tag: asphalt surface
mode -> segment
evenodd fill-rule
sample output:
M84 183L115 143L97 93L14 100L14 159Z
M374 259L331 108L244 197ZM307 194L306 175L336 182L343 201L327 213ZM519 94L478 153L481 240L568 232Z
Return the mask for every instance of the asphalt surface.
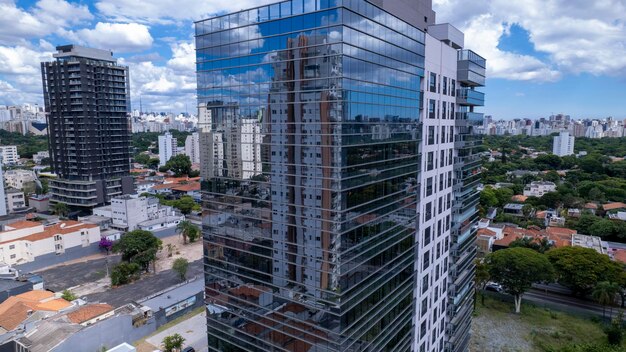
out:
M73 264L63 265L37 272L37 273L43 277L46 289L56 292L62 291L68 288L98 280L106 276L106 259L104 258ZM108 258L108 263L109 270L120 261L121 255L110 255Z
M86 295L85 298L88 302L96 302L107 303L115 307L119 307L146 297L156 292L160 291L177 284L181 283L180 277L174 271L170 269L155 274L145 275L139 280L132 283L108 290L103 292ZM203 270L202 260L198 260L189 263L187 278L192 278L195 276L202 280Z

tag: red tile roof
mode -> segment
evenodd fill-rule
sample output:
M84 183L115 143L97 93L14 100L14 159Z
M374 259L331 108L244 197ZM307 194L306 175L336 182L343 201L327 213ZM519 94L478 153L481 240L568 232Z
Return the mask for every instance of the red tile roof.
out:
M91 304L82 307L74 311L67 314L68 319L73 323L79 324L97 317L113 310L112 306L108 304Z
M626 208L626 204L621 202L613 202L611 203L603 204L602 206L605 211L613 210L618 209Z
M13 239L8 241L0 242L0 244L24 240L32 242L37 241L44 239L50 238L56 235L64 235L72 233L85 229L89 229L99 227L98 225L94 224L84 223L76 221L70 220L66 220L62 222L51 226L49 226L44 228L44 231L31 234L26 236Z
M201 187L200 183L198 182L192 182L194 183L183 184L173 187L172 186L172 190L182 192L199 191Z

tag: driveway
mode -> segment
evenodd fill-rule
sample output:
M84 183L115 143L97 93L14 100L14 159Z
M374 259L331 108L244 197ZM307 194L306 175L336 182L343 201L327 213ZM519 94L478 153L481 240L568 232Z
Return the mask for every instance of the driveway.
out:
M202 312L201 314L198 314L146 339L147 342L159 348L161 347L161 343L165 337L177 333L181 335L185 340L184 345L185 347L190 346L199 352L208 352L208 343L206 329L206 313Z

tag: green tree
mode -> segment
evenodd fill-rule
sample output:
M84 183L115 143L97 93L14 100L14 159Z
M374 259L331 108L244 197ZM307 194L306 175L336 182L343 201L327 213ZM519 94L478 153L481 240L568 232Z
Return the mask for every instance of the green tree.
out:
M605 315L605 311L606 305L612 305L614 301L616 295L619 291L619 285L615 283L607 281L602 281L597 284L593 289L591 293L592 298L596 301L603 306L603 318Z
M511 242L508 248L513 248L518 247L531 249L542 254L546 252L554 246L548 239L544 237L539 241L535 241L534 238L526 237L522 237Z
M172 268L179 276L182 282L186 279L186 276L189 264L188 260L184 258L177 258L173 263Z
M72 301L77 299L78 297L72 293L72 292L68 290L64 290L62 293L62 294L61 298L65 299L67 301Z
M113 267L111 271L111 282L112 286L118 286L130 283L134 280L138 279L141 268L139 264L135 263L120 262L120 263Z
M69 209L67 205L65 203L57 202L53 207L53 212L57 215L64 217L69 213Z
M605 202L606 198L605 193L597 187L591 188L588 192L587 198L592 201L602 202L601 203Z
M157 158L150 158L148 162L146 164L149 168L154 169L155 169L159 166L160 160Z
M607 335L608 343L612 346L616 346L619 348L622 344L624 332L623 319L623 312L620 311L617 316L612 319L608 327L605 328L605 332Z
M146 154L142 153L138 153L140 154L135 155L134 161L137 163L144 165L148 164L150 157Z
M113 247L113 251L117 253L118 252L122 254L122 260L131 263L137 263L144 271L148 271L150 263L154 263L156 260L156 254L162 245L162 241L153 235L151 232L142 230L134 230L124 235Z
M504 187L505 188L500 188L496 190L495 189L495 194L498 199L498 206L502 207L507 204L511 202L511 199L514 194L512 189Z
M176 333L175 334L167 336L163 339L162 344L164 352L173 352L180 351L182 348L185 341L185 337L184 339L180 334Z
M557 282L569 288L577 295L584 295L589 293L598 283L603 281L618 282L620 279L620 274L623 270L622 265L611 260L607 255L601 254L593 249L580 247L561 247L547 251L547 256L555 270Z
M531 215L534 209L532 205L528 204L524 204L524 205L522 208L522 212L525 218L528 219Z
M597 236L603 238L611 236L614 234L614 227L613 222L607 219L602 219L597 221L590 226L588 230L588 233L593 236Z
M590 234L590 228L598 221L602 219L594 215L586 213L583 213L580 217L576 225L576 229L579 233L586 234Z
M169 205L173 206L179 210L185 215L189 214L193 210L198 210L202 209L200 207L191 196L183 196L179 199L171 202Z
M592 174L593 172L599 173L603 172L603 165L598 156L592 155L588 155L578 160L578 165L584 172Z
M527 248L507 248L509 249L500 250L487 256L486 260L490 275L493 280L501 284L506 292L514 296L515 306L515 312L520 313L522 295L536 282L543 282L552 280L553 274L552 266L545 256L537 252Z
M491 187L487 187L480 192L480 205L485 209L486 209L497 206L499 202L497 197L494 191Z
M551 181L549 182L559 183L561 179L559 175L556 171L555 171L552 170L547 173L543 177L545 181Z
M187 175L191 172L191 168L192 164L190 159L187 155L183 154L178 154L169 159L165 165L168 169L174 173L176 177L181 177L179 176Z
M477 288L475 293L474 300L474 306L476 306L477 295L480 293L481 297L481 303L484 307L485 303L484 298L484 294L483 290L484 290L487 283L490 279L489 268L487 264L482 260L478 258L474 260L475 268L475 274L474 279L475 287Z

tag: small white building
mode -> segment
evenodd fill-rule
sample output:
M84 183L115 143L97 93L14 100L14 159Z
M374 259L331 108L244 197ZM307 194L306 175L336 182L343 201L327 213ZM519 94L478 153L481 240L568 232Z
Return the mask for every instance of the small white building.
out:
M0 146L0 155L2 159L2 162L4 165L9 164L17 164L19 160L19 156L17 152L17 147L13 145L9 146Z
M534 181L530 184L525 186L523 193L524 196L529 196L540 197L547 193L556 191L556 184L552 182L548 181Z
M42 160L50 157L49 155L49 151L41 151L34 154L32 158L34 163L38 165L41 164Z
M42 222L28 221L21 221L4 226L4 231L0 232L0 261L10 265L19 265L34 261L39 257L44 255L55 254L59 255L65 253L66 250L76 247L87 247L100 241L100 229L98 225L67 220L51 226L44 226Z
M561 131L558 136L553 137L553 154L561 157L574 154L574 149L575 137L570 135L568 131Z
M161 205L159 199L151 197L143 197L136 194L132 195L125 195L116 197L111 199L111 205L95 208L93 210L93 216L107 217L112 219L111 228L117 229L123 231L132 231L140 228L143 223L158 219L165 219L170 217L178 219L178 222L172 225L168 223L163 227L168 227L175 226L184 219L184 216L177 213L173 207Z
M159 165L164 166L170 158L176 155L177 151L177 139L173 137L170 132L166 132L164 135L158 136L159 158Z
M6 199L7 209L8 213L13 213L25 209L26 205L25 197L23 192L19 190L11 188L5 190L6 195Z
M6 187L11 187L17 189L22 189L25 183L32 182L36 180L36 176L33 171L27 170L16 169L14 170L8 170L4 172L4 178Z

